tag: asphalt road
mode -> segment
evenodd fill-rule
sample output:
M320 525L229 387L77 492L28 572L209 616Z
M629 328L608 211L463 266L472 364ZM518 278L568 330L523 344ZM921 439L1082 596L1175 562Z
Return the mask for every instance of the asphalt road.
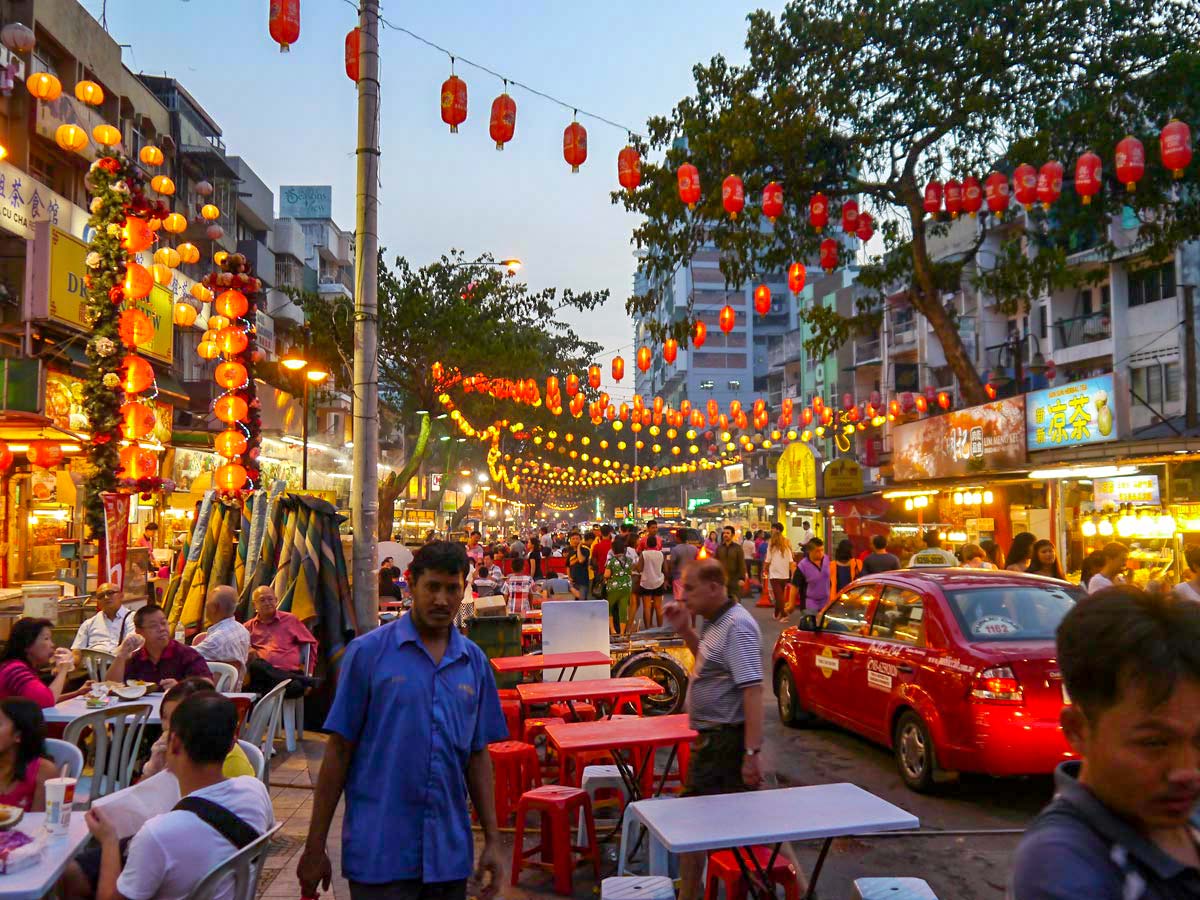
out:
M770 686L763 692L766 705L764 759L767 770L777 778L780 787L850 781L919 817L923 836L835 840L817 885L821 898L851 898L854 878L873 876L914 876L926 879L941 900L1001 900L1018 835L935 836L938 831L1023 828L1052 795L1051 778L1003 779L969 776L941 786L935 795L921 795L908 790L899 777L890 751L838 727L824 724L802 730L781 725ZM780 626L773 621L770 609L752 608L752 601L743 601L751 608L763 631L765 671L769 671L769 660ZM806 871L811 872L820 844L815 842L796 845L797 854Z

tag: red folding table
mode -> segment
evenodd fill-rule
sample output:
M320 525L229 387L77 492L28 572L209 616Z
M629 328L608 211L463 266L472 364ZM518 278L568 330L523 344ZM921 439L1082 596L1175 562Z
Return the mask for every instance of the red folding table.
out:
M554 654L530 654L519 656L494 658L489 661L498 674L525 673L558 668L560 672L556 681L570 681L574 679L578 667L599 665L610 666L612 661L609 655L601 651L579 651Z
M663 689L659 684L646 677L635 677L600 679L575 681L536 682L519 684L516 688L521 703L526 706L566 701L574 716L574 701L608 700L614 712L620 699L646 696L661 693Z

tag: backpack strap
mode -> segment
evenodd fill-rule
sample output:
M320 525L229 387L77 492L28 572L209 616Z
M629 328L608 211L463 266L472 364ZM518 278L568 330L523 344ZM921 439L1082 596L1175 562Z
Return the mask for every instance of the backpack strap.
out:
M217 831L237 849L241 850L260 837L259 833L242 819L223 806L205 798L190 795L182 798L173 809L191 812Z

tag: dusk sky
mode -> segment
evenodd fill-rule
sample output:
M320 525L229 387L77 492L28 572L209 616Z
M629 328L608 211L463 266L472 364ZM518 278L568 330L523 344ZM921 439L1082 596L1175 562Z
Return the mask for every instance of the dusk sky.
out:
M581 115L589 136L589 157L580 174L572 174L561 153L562 134L572 112L515 87L510 90L518 106L515 139L500 153L486 134L491 102L503 89L500 80L460 62L455 71L468 85L468 119L453 136L439 118L439 87L450 71L446 55L386 27L381 33L382 81L381 242L390 257L400 254L421 265L452 248L522 258L529 285L610 290L605 308L579 317L575 328L612 351L626 348L633 338L623 304L631 290L634 265L630 236L636 219L610 203L609 192L616 187L616 154L626 142L626 133ZM356 23L356 7L347 0L301 0L301 39L283 55L268 35L267 0L121 0L107 3L107 24L131 70L174 76L222 127L228 154L243 156L277 195L279 184L333 184L334 219L349 231L354 227L356 93L343 68L343 37ZM719 52L741 61L749 3L626 0L579 4L533 0L518 3L471 0L450 4L385 4L383 17L489 68L636 130L692 90L691 66ZM102 0L84 0L84 6L99 19ZM779 11L783 2L753 4Z

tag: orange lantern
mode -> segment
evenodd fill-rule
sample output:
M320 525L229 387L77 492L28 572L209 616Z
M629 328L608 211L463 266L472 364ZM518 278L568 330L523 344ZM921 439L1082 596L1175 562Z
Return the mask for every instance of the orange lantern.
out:
M772 224L783 213L783 188L776 182L771 182L763 189L762 200L762 211Z
M218 266L223 266L229 255L227 251L223 250L218 250L213 255L213 262Z
M823 270L830 272L837 268L838 260L838 246L836 241L831 238L827 238L821 241L819 249L819 254L820 264Z
M99 145L106 146L115 146L119 144L121 140L121 132L114 126L102 123L94 127L92 133L92 137Z
M765 284L761 284L755 288L754 295L754 306L756 311L760 316L764 316L769 313L771 306L771 293L769 287Z
M945 390L937 393L936 397L938 405L944 410L949 409L951 402L950 396Z
M60 445L57 441L37 440L30 443L26 454L29 462L33 465L44 468L50 468L58 464L63 458L64 454Z
M809 222L816 232L820 233L827 224L829 216L829 209L828 200L823 193L818 192L811 198L809 206Z
M270 0L269 11L269 31L271 38L279 44L281 53L289 52L291 44L297 42L300 32L300 0Z
M640 155L636 149L627 145L618 153L618 180L620 185L631 193L639 186L641 178L640 169Z
M199 250L195 245L186 242L180 244L176 249L182 263L187 264L194 264L198 262L200 255Z
M167 265L159 263L154 263L151 268L153 279L155 283L166 288L173 282L173 270Z
M151 188L157 193L168 196L175 194L175 184L171 178L165 175L157 175L151 178Z
M212 340L216 341L216 333L230 325L228 318L219 314L213 314L208 317L206 328L207 330L213 333Z
M27 89L31 95L40 100L52 103L60 97L62 90L61 82L52 74L41 72L30 75L26 82Z
M184 300L180 300L175 303L173 311L173 321L176 326L185 328L190 327L196 322L198 312L192 304Z
M124 375L121 386L126 394L136 394L146 390L154 383L154 372L149 362L143 357L133 354L128 354L122 361L121 366L124 370Z
M220 217L220 213L219 209L216 205L209 203L211 204L204 204L201 208L200 213L203 219L207 221L213 221Z
M788 285L790 291L797 294L802 291L805 285L806 277L806 268L803 263L796 262L790 265L788 272Z
M515 102L506 92L495 98L492 104L489 131L490 136L495 143L497 150L503 150L505 143L512 140L515 130L516 106Z
M70 124L62 124L56 129L55 140L59 147L70 152L79 152L89 145L89 141L86 131L78 125Z
M214 404L214 414L219 421L229 424L246 419L248 414L248 406L245 400L236 395L226 395L217 399Z
M125 346L132 348L149 341L154 337L155 330L153 324L149 318L142 310L134 308L126 308L120 313L118 329L120 339Z
M697 320L694 327L693 334L693 345L697 348L702 347L705 343L707 332L707 327L705 321Z
M614 381L619 382L623 379L624 373L624 359L620 356L615 356L612 362L611 369L612 377Z
M180 254L174 248L166 247L160 247L153 255L154 262L160 264L173 268L179 265L181 261Z
M187 227L187 220L181 213L169 213L162 221L162 227L170 233L177 234L184 232Z
M669 364L674 364L677 357L678 343L675 338L667 338L663 347L663 356L665 361Z
M226 290L216 297L215 308L220 314L232 319L244 316L248 310L248 301L244 294L236 290Z
M677 171L678 190L681 201L685 203L689 209L694 209L696 204L700 200L701 192L700 177L697 169L691 162L682 164Z
M159 147L152 145L144 145L139 152L139 158L142 163L148 166L157 166L162 164L164 160L164 155Z
M192 285L189 292L193 298L202 303L210 302L212 299L212 292L203 285L197 282Z
M244 454L248 446L248 441L244 434L238 429L228 429L217 436L214 440L214 449L217 454L227 459L231 459Z
M1080 195L1082 204L1087 205L1091 203L1091 198L1098 193L1101 187L1102 169L1102 163L1099 156L1092 151L1088 150L1077 159L1075 174L1075 190Z
M564 130L563 141L563 157L570 166L573 173L577 173L581 165L587 160L587 136L586 129L575 120Z
M248 345L248 337L243 329L233 326L228 326L218 330L216 342L224 356L234 356L244 351Z
M149 270L137 263L131 261L127 263L126 274L123 286L126 297L136 300L146 297L154 285L155 281L154 277Z
M744 185L741 178L731 174L724 179L722 187L722 200L724 208L730 215L731 219L736 219L739 212L744 208L745 198Z
M347 33L344 43L344 60L345 70L348 78L357 83L360 77L361 34L361 28L357 27Z
M127 253L137 253L149 248L154 243L154 235L146 220L133 216L126 218L121 231L121 246Z
M597 365L593 364L589 366L588 373L588 378L589 386L594 390L600 389L601 381L601 368Z
M98 106L102 104L104 100L104 92L100 85L92 81L84 80L76 83L74 91L77 100L89 106Z
M458 133L458 126L467 118L467 87L463 80L452 74L441 86L441 115L443 122L449 125L451 133Z
M1130 134L1117 143L1115 154L1115 169L1119 181L1125 184L1127 191L1131 192L1135 190L1137 182L1143 177L1145 165L1145 157L1144 148L1140 140Z
M197 353L203 360L211 360L216 358L220 355L220 351L215 341L209 340L202 340L197 347Z
M643 346L638 349L636 356L637 365L639 369L644 372L650 368L651 362L651 352L648 346Z
M1159 137L1160 153L1164 166L1171 170L1174 178L1178 179L1182 177L1184 170L1190 164L1192 157L1191 137L1188 125L1177 119L1172 119L1163 129Z
M248 481L248 475L244 466L236 463L227 463L217 468L214 473L214 483L218 489L228 492L241 490Z
M242 387L247 381L248 375L246 367L237 361L227 361L221 363L216 367L215 376L216 383L227 390L232 390Z
M732 306L728 304L722 308L719 314L719 327L722 332L727 333L733 329L736 319L736 314Z
M566 378L565 387L568 397L573 397L578 393L579 387L579 376L571 372Z
M138 440L148 435L153 431L156 420L154 411L143 402L126 402L121 406L119 411L122 418L121 432L124 439L131 441Z

